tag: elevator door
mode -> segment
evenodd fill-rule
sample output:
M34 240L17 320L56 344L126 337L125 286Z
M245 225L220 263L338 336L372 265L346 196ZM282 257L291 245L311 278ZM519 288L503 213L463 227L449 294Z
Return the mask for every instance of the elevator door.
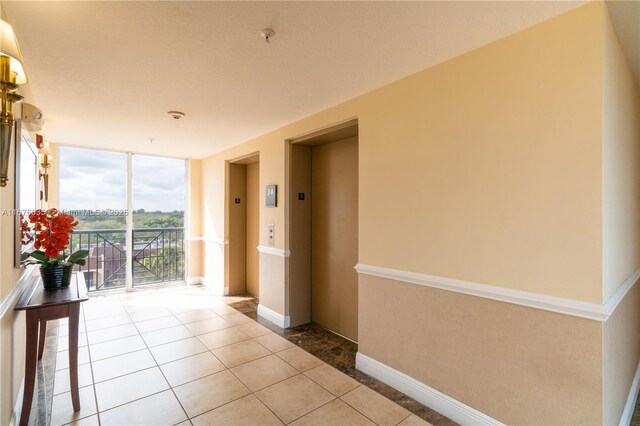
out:
M311 214L311 311L312 321L352 340L357 341L358 296L357 274L353 267L357 264L358 254L358 137L353 137L342 140L312 147L311 164L312 203Z

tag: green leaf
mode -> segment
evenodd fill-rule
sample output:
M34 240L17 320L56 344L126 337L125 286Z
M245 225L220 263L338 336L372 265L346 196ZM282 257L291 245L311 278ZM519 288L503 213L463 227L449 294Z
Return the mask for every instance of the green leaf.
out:
M44 263L46 263L50 260L49 259L45 254L44 252L38 250L33 252L32 252L30 256Z
M79 250L71 254L67 259L67 261L74 264L84 265L85 263L84 258L85 258L89 255L89 251L87 250ZM82 261L82 264L79 262Z
M85 266L86 262L86 260L84 259L79 259L74 262L74 263L81 266Z

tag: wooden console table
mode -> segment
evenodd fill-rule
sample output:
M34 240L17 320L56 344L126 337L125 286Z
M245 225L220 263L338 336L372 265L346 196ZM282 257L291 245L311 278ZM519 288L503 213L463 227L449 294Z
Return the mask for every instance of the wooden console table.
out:
M69 318L68 324L69 330L69 366L72 402L74 411L80 410L80 406L78 386L78 336L80 303L88 300L86 285L82 273L75 273L72 278L70 286L66 288L57 290L45 290L39 278L34 285L25 289L21 295L14 309L18 311L26 310L26 347L24 392L20 422L20 426L27 426L30 414L34 391L37 361L41 359L43 355L47 321L65 318Z

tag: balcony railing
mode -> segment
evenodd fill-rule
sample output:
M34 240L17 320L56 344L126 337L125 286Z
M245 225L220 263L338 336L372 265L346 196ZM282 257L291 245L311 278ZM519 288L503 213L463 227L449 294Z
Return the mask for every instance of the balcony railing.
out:
M119 288L125 287L127 267L132 268L133 286L148 284L184 280L185 272L184 228L139 228L132 231L133 242L132 265L127 265L126 230L122 229L90 230L79 230L71 234L70 247L72 251L81 249L90 250L85 267L76 266L76 270L83 272L89 291Z

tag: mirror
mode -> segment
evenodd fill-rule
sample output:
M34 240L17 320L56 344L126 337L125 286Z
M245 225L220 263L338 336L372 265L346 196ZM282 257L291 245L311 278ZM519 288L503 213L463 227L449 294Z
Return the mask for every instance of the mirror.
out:
M36 210L37 206L38 182L38 168L37 163L38 159L37 150L34 144L28 139L28 135L21 131L20 121L18 119L16 123L15 139L16 143L14 144L15 150L15 207L17 211L15 215L15 233L14 242L15 246L14 261L14 266L20 269L20 259L21 253L32 250L33 242L23 245L21 239L21 214L26 218L30 212Z

